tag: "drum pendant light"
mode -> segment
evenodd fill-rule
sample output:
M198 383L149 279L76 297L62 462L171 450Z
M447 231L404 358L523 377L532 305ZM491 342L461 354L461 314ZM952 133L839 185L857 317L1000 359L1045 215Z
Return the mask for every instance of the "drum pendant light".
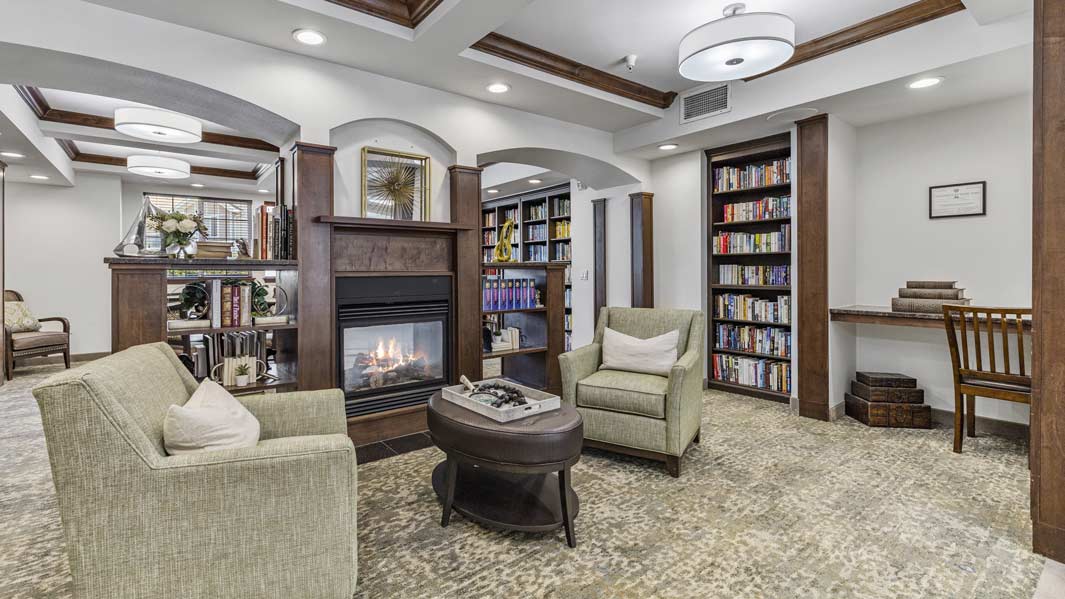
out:
M777 13L745 13L745 4L737 3L724 8L724 18L713 21L691 31L680 41L678 65L680 74L687 79L698 81L730 81L750 77L767 72L787 62L794 53L795 23L788 17Z

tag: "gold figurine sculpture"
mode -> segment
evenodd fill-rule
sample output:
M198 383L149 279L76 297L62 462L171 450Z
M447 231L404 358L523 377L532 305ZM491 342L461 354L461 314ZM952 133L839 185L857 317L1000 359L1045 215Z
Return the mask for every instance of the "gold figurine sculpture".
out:
M494 249L494 262L511 262L512 249L511 240L514 228L514 222L509 218L504 224L500 232L498 241Z

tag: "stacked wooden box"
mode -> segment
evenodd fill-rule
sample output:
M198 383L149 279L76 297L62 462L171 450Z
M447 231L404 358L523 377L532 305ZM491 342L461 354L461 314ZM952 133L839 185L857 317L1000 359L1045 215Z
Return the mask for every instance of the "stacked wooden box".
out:
M847 415L869 426L878 427L909 428L931 428L931 406L924 404L924 390L917 387L917 379L903 374L859 371L851 384L851 392L845 394L845 410Z
M898 289L898 297L892 299L891 308L893 312L941 313L943 304L963 305L968 305L971 300L964 297L964 289L956 287L957 281L907 281L906 287Z

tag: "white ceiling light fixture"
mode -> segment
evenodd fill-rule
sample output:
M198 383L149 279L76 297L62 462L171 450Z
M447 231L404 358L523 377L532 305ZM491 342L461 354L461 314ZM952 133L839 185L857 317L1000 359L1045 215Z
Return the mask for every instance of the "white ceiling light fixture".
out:
M25 158L25 155L15 152L8 151L0 152L0 156L9 158L18 159Z
M205 185L200 183L192 183L191 186L195 188L201 188L205 187Z
M488 189L487 192L489 194L495 194L499 193L499 190L497 189Z
M502 94L510 91L510 87L508 84L500 82L489 84L486 88L487 91L494 94Z
M943 81L943 77L928 77L919 79L908 84L909 89L921 89L935 86L939 84Z
M528 182L530 184L538 184L542 183L542 180L538 179L529 179Z
M39 180L49 180L49 177L44 175L36 174L30 175L31 180L32 179Z
M672 143L666 143L658 146L658 149L665 151L675 150L679 147L678 144Z
M766 116L766 120L770 122L792 122L815 115L819 112L819 109L812 107L799 107L782 110Z
M266 189L257 189L258 193L263 194L267 194L271 193L270 190Z
M326 36L322 33L316 30L303 28L292 31L292 36L295 40L303 44L313 46L318 46L324 44L327 40Z
M168 143L185 144L196 143L202 141L202 125L200 121L189 116L159 109L135 107L122 107L114 109L114 129L125 135L135 138Z
M171 179L179 179L188 178L191 174L191 167L189 163L178 159L154 155L132 155L127 158L127 170L134 174L156 178Z
M742 3L733 3L724 8L725 18L713 21L691 31L680 42L678 64L680 74L687 79L698 81L730 81L750 77L767 72L787 62L794 53L795 23L788 17L778 13L761 12L757 13L745 13L746 6Z

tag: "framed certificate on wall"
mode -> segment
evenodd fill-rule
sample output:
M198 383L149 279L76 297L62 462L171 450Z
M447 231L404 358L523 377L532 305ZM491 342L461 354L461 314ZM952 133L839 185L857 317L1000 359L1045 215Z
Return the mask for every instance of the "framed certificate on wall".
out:
M986 215L986 181L977 182L940 186L933 186L929 188L929 219Z

